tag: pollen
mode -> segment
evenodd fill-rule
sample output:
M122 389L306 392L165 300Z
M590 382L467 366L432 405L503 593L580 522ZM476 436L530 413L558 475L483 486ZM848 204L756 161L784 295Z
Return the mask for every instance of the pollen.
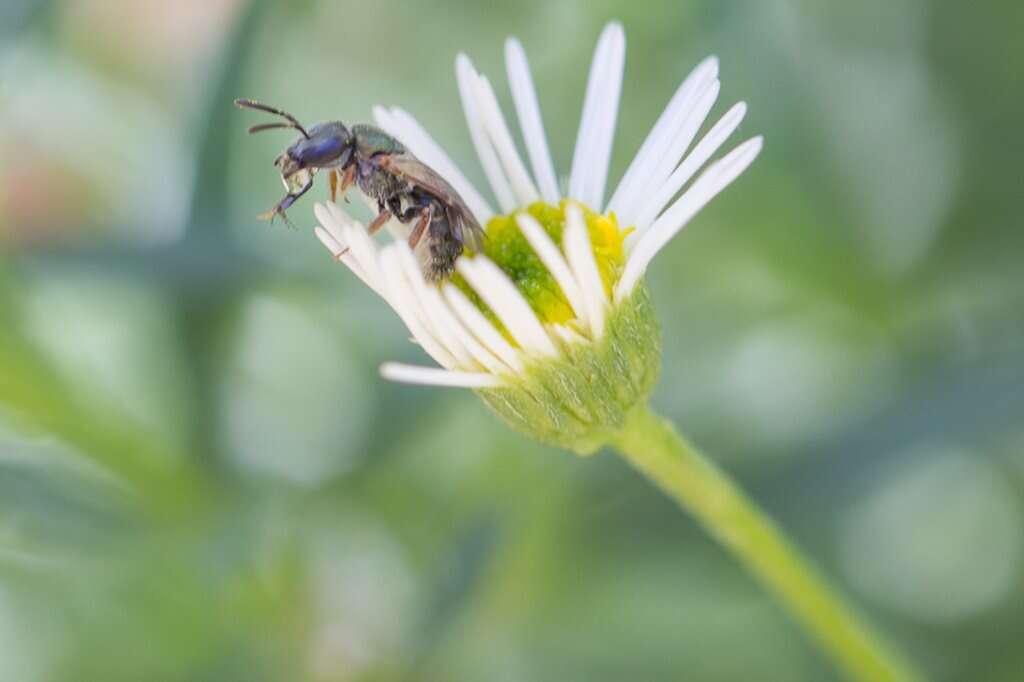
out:
M533 310L543 322L572 325L575 319L574 311L552 275L523 235L515 218L518 213L525 212L533 216L556 244L561 248L566 222L565 210L570 200L563 200L557 206L543 202L536 202L515 213L493 217L486 226L486 237L483 253L490 259L509 277ZM633 229L621 229L614 213L603 215L578 204L582 210L592 248L606 295L610 297L625 265L624 239ZM498 328L504 331L499 321L458 274L451 279L481 310Z

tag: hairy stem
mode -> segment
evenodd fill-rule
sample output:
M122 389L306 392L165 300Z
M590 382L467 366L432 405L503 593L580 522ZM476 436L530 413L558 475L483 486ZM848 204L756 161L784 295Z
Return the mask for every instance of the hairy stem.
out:
M907 662L886 647L879 638L836 593L831 590L763 512L718 468L684 439L669 422L643 407L633 412L613 444L627 460L685 509L693 513L706 529L736 557L777 598L844 670L851 679L866 681L917 681L920 677Z

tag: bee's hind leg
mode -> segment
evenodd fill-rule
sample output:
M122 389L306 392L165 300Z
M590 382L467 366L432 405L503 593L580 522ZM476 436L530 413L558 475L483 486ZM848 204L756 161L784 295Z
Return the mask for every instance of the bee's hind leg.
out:
M433 218L433 205L429 204L421 210L419 219L410 234L408 241L410 247L414 252L422 237Z

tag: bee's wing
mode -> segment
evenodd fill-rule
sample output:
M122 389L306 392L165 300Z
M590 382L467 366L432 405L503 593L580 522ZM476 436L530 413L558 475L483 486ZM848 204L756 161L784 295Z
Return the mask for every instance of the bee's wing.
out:
M417 186L435 196L447 206L452 229L456 230L464 245L478 253L482 252L485 233L462 198L450 184L435 171L410 154L384 154L377 161L380 168Z

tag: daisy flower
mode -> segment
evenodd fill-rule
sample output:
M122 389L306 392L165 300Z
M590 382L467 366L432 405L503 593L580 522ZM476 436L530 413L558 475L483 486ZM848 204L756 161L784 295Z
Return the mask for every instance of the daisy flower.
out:
M505 44L507 75L528 163L523 159L489 80L461 53L456 60L456 76L467 126L493 196L481 193L410 113L398 108L375 107L375 121L451 184L488 233L481 253L462 254L450 279L429 283L422 274L423 244L412 252L399 225L391 224L400 238L382 248L336 203L316 205L317 236L334 255L393 308L437 367L385 363L381 374L399 382L471 388L509 425L539 440L586 454L608 444L706 526L790 611L854 680L915 680L916 672L877 637L813 571L766 517L724 473L646 405L660 369L660 332L643 279L652 260L695 215L749 166L761 151L762 137L752 137L724 153L718 153L745 117L746 105L738 102L700 135L720 92L717 58L708 57L680 84L609 197L606 189L625 61L625 38L621 25L612 22L602 31L591 66L568 180L563 193L552 159L526 55L517 39Z
M490 83L463 53L456 58L456 78L468 129L495 201L481 193L410 113L397 107L375 107L375 121L452 184L488 234L483 253L460 256L454 278L437 285L425 281L418 259L401 238L381 249L360 224L333 203L316 205L317 235L324 245L397 312L416 342L440 367L425 367L391 363L381 366L384 377L404 382L477 389L514 426L546 424L545 436L564 431L566 420L534 418L550 411L550 402L577 401L565 419L592 427L610 418L614 427L623 409L581 403L609 400L623 407L646 398L657 376L658 333L642 283L644 273L658 252L709 202L749 166L761 150L761 137L749 139L715 161L711 160L744 119L746 104L735 104L698 139L699 132L719 96L718 60L711 56L699 64L676 90L609 198L606 187L625 63L625 36L620 23L610 23L600 35L591 66L566 190L560 191L526 54L514 37L505 43L507 73L529 165L524 162ZM603 366L606 371L581 375L580 367ZM532 396L516 395L523 386L527 378ZM546 384L564 386L540 390Z

